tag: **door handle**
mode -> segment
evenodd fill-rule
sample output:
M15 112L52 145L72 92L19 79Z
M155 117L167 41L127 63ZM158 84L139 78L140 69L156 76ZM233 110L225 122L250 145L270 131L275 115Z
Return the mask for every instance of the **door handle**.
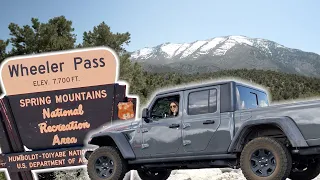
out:
M204 124L214 124L216 122L213 120L207 120L202 123Z
M168 127L171 128L176 128L180 127L180 124L172 124Z
M142 131L140 132L144 133L148 132L148 129L144 128L140 130Z

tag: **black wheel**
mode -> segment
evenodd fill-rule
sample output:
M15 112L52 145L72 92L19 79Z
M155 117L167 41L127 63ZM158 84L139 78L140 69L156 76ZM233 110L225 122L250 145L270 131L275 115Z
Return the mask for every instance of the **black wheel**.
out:
M95 180L122 180L128 170L127 169L127 165L126 163L116 148L112 147L101 147L92 152L92 153L89 157L87 165L87 169L90 179Z
M298 163L294 164L291 172L289 178L292 180L301 180L299 179L307 180L311 180L317 177L320 173L320 161L319 159L315 159L313 162L303 163Z
M240 161L240 165L243 173L247 180L253 180L283 180L288 177L291 170L292 164L292 160L291 155L288 150L283 144L272 138L266 137L259 137L249 142L244 148L241 154Z
M171 173L171 170L139 170L137 171L139 175L142 180L167 180L169 177Z

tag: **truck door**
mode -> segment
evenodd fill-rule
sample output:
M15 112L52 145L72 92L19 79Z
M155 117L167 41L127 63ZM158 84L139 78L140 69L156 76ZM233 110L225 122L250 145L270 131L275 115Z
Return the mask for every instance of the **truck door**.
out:
M142 134L143 139L142 150L145 155L153 157L162 156L171 154L175 154L181 146L182 142L181 130L182 124L181 125L182 109L182 99L183 93L180 92L158 96L153 100L148 108L149 110L152 122L147 123L143 122L142 128L143 136ZM178 114L177 116L169 116L170 106L171 102L177 102Z
M189 90L184 92L184 104L185 110L183 116L183 128L182 132L184 150L187 152L197 152L204 151L217 130L220 124L220 111L219 98L220 90L219 86L213 86L209 87Z

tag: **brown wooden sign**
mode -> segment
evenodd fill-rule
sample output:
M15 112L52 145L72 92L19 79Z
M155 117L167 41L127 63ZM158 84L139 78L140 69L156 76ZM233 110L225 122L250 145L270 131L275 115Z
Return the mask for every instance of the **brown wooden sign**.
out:
M11 178L16 180L31 180L31 170L82 165L87 162L83 157L85 140L89 132L97 129L106 124L110 124L115 120L133 120L136 114L137 97L127 97L126 85L117 84L118 68L118 59L115 53L107 48L93 48L42 54L38 55L17 57L5 60L1 67L2 88L6 96L0 100L0 145L4 153L0 157L0 166L8 169ZM27 153L25 149L30 149Z
M112 121L112 114L114 103L114 94L115 84L105 85L55 91L50 91L38 93L23 94L23 95L8 96L9 101L17 127L21 135L22 143L29 149L36 150L58 148L83 145L85 136L89 132L98 128L102 125Z
M111 84L115 83L117 76L117 69L118 65L117 58L113 51L107 48L91 48L89 49L84 49L51 53L47 53L31 56L14 57L4 61L1 68L1 75L6 95L13 95L57 90L74 88L94 86L106 84Z
M40 151L20 153L14 153L7 155L3 155L0 157L0 161L2 161L2 167L7 169L12 172L28 171L32 170L52 168L61 167L73 166L77 166L86 164L87 160L84 158L84 154L87 149L77 147L75 148L69 148L53 150ZM0 165L1 167L1 162Z

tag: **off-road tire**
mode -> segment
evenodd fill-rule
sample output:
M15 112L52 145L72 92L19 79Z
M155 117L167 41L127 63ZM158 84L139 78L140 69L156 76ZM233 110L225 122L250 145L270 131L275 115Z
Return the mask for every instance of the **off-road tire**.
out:
M154 171L150 170L150 173L152 174L148 174L148 170L137 170L138 173L140 178L143 180L166 180L170 177L171 173L171 170L160 170ZM153 174L155 173L159 173L157 175Z
M265 137L258 137L247 143L242 151L240 158L240 166L242 171L244 175L247 180L285 180L289 175L291 171L292 163L292 158L290 153L286 147L280 142L273 138ZM254 152L260 149L264 149L269 151L273 154L276 161L276 166L272 174L268 175L270 176L263 177L256 175L252 169L251 168L251 157Z
M320 173L320 160L318 159L316 159L315 162L311 163L308 164L309 167L304 171L299 172L295 172L291 171L289 178L292 180L311 180L317 177Z
M123 158L119 152L115 147L105 146L104 147L100 147L94 151L92 153L89 157L87 165L87 171L90 179L93 180L123 180L123 179L128 171L127 163ZM114 166L114 170L112 174L109 178L103 178L99 177L97 173L95 168L95 164L98 158L102 157L103 156L107 157L111 159L112 159Z

